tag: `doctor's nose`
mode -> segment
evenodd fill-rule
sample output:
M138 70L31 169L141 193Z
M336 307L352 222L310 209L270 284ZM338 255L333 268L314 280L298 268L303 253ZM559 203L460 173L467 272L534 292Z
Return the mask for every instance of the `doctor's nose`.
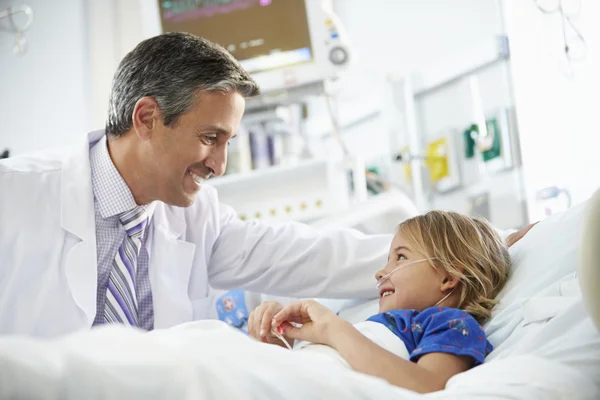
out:
M222 176L225 172L227 160L227 147L226 145L216 149L210 154L205 163L205 166L213 171L213 175L218 176Z

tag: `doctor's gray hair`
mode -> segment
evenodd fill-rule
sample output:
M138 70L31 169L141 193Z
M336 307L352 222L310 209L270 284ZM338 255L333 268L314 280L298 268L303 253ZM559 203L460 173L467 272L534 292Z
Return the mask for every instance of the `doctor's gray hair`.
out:
M203 38L185 33L166 33L143 41L122 59L114 76L110 98L106 134L112 137L119 137L133 127L133 112L135 105L140 98L148 96L154 98L159 105L165 125L172 126L177 123L178 117L193 107L197 91L237 92L244 97L250 97L259 94L258 85L233 57L230 53L220 46Z

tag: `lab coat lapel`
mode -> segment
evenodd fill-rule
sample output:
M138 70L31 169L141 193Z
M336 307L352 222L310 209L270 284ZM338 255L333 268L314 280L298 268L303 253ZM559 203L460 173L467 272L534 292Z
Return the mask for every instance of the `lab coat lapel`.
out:
M103 135L103 131L97 131L92 133L78 144L66 159L62 169L61 194L61 226L72 235L67 241L66 246L72 245L67 252L65 270L68 284L74 300L85 314L88 326L92 325L96 314L97 268L95 224L94 204L89 157L90 144L97 140Z
M149 272L152 291L154 311L154 329L170 327L193 319L193 310L188 294L188 288L196 245L180 239L184 232L186 227L183 216L177 215L177 209L159 203L156 208L153 217L155 226Z

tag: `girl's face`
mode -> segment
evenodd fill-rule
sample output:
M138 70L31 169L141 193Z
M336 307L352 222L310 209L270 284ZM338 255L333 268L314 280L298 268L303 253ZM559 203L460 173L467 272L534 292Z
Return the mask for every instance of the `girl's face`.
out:
M426 256L414 250L399 232L392 241L387 265L376 273L376 278L379 283L379 313L397 309L412 309L420 311L433 306L443 298L452 288L448 288L448 282L454 280L444 271L438 271L426 260ZM385 279L385 275L400 267L390 276Z

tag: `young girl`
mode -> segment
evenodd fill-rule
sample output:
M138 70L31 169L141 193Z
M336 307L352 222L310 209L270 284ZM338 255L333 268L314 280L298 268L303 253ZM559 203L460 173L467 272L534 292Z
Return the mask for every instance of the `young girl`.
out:
M487 222L451 212L433 211L401 223L391 244L387 266L375 274L379 291L379 314L373 316L363 323L352 325L315 301L305 300L283 306L272 302L263 303L250 316L249 326L251 335L269 343L283 345L280 339L268 332L257 332L255 327L262 327L267 322L289 342L299 340L327 346L356 371L382 378L395 385L423 393L443 389L451 377L481 363L492 348L480 325L490 316L491 310L496 303L494 299L507 280L510 264L509 253L501 238ZM265 321L275 314L271 321Z

